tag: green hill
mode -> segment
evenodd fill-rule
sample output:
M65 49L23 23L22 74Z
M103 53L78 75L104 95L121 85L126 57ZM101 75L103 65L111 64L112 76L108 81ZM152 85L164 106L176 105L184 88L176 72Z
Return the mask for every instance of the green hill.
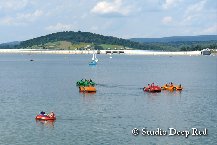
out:
M192 41L190 42L195 41L217 41L217 35L199 35L197 36L173 36L169 37L155 38L131 38L130 40L132 41L146 43L161 42L161 43L176 42L188 42Z
M126 48L126 47L138 49L144 49L146 48L144 44L139 43L124 39L114 37L110 36L105 36L93 33L87 32L80 32L82 31L75 32L71 31L68 31L64 32L60 32L54 33L44 36L39 37L24 41L22 41L18 47L19 48L32 48L61 49L82 49L82 48L94 45L97 49L105 49L105 45L117 45L115 46Z
M115 37L111 36L105 36L93 33L87 32L82 32L80 31L76 32L70 31L66 31L62 32L53 33L48 35L35 38L20 42L12 43L8 43L0 44L0 49L3 48L20 48L27 49L25 48L34 49L45 49L68 50L72 50L95 49L99 50L106 49L133 49L150 50L173 51L188 51L201 50L207 47L211 49L217 49L217 44L216 35L191 36L169 37L162 38L162 41L157 38L152 40L144 38L138 39L128 39L130 40Z
M17 47L20 43L19 41L15 41L11 42L5 43L0 44L0 49L4 48L8 48L12 49Z
M128 39L135 42L137 42L148 45L154 49L156 48L160 48L160 50L179 51L190 51L201 50L205 48L216 49L217 49L217 35L201 35L197 36L177 36L158 38L134 38Z

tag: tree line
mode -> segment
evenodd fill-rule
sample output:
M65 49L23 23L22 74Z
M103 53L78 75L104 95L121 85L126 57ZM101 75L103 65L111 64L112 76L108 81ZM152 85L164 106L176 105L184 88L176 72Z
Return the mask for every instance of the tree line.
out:
M6 45L0 45L0 48L28 48L36 45L37 46L42 46L49 42L66 41L73 43L80 43L82 42L95 44L96 48L101 44L105 44L118 45L134 49L149 50L173 51L188 51L201 50L205 48L216 49L217 49L217 41L187 41L181 42L183 41L177 42L149 42L143 43L135 42L131 40L113 37L114 36L105 36L98 34L88 32L84 32L78 31L79 32L69 31L63 31L65 32L61 32L53 33L48 35L35 38L20 42L19 44L14 45L10 45L4 44Z
M77 43L81 42L88 43L93 43L97 45L102 44L123 45L121 46L127 47L141 49L145 49L145 45L141 43L135 42L128 40L111 36L105 36L93 33L88 32L84 32L78 31L79 32L68 31L64 31L66 32L61 32L53 33L48 35L35 38L25 41L21 42L19 46L17 47L22 48L30 47L34 45L43 45L49 42L63 41L67 41L73 43Z

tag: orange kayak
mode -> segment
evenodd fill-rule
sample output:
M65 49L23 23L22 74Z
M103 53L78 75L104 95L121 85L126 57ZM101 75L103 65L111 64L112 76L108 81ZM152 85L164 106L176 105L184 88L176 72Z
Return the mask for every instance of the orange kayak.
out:
M171 91L176 90L176 87L172 86L165 85L160 88L163 90L167 90Z
M184 87L176 86L170 86L165 84L165 85L160 88L163 90L167 90L171 91L176 90L182 90L183 88Z
M176 90L182 90L183 88L184 87L176 86Z
M96 88L92 86L86 86L88 87L82 86L80 86L79 89L80 92L96 92Z
M38 120L56 120L56 116L55 115L51 117L47 115L42 115L40 114L36 116L35 119Z

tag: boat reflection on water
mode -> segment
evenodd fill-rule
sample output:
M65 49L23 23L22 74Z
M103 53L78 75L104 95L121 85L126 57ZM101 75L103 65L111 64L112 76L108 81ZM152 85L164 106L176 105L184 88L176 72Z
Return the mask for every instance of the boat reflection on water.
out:
M162 93L163 95L164 96L168 96L181 97L182 93L182 91L174 91L162 90L161 93L146 93L147 96L153 99L156 99L158 97L162 97Z
M36 124L39 126L45 127L43 126L50 128L54 128L54 126L55 120L36 120Z
M81 96L83 101L85 102L89 102L87 103L94 101L96 99L95 96L96 92L93 92L89 93L79 93L83 96Z
M168 91L167 90L163 90L162 93L167 96L177 96L181 97L181 95L182 91L176 91L172 90Z
M160 93L143 93L145 94L151 99L155 99L160 96Z
M95 95L97 93L95 92L79 92L82 96L86 97Z

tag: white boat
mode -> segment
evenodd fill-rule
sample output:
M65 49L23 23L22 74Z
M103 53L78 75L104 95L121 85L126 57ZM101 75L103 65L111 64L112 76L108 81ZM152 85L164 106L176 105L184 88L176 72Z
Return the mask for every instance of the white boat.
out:
M92 61L94 61L98 62L98 60L96 56L96 53L94 53L93 52Z
M89 64L90 65L96 65L98 61L97 56L96 58L96 53L93 53L92 60Z

